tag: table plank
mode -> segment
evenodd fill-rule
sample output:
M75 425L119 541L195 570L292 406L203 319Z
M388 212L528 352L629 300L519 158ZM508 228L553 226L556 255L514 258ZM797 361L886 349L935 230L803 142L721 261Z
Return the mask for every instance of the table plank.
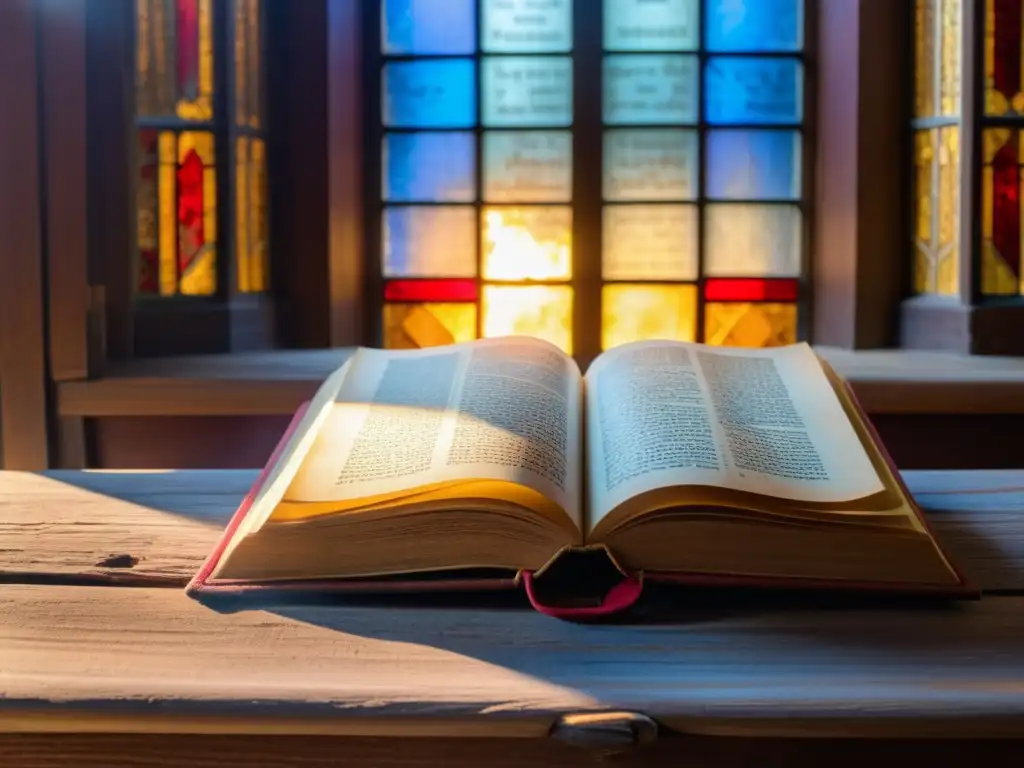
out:
M228 470L221 471L95 472L0 473L0 553L0 580L8 582L39 581L59 579L180 587L194 574L213 546L235 508L256 478L256 471ZM989 592L1024 592L1024 471L949 471L911 471L904 473L910 489L925 508L939 536L971 580Z
M929 768L960 768L971 765L988 766L1021 764L1024 742L1000 740L921 741L895 740L749 738L737 739L688 735L661 739L650 746L608 759L604 754L553 744L550 740L352 737L341 740L325 736L230 735L214 734L72 734L35 733L0 735L0 764L7 768L134 768L169 768L186 765L192 768L424 768L609 768L649 768L687 766L722 768L820 768L863 768L877 760L890 765L926 764Z
M171 589L9 585L0 588L0 731L299 733L378 735L544 736L557 716L566 712L619 709L645 712L668 728L709 735L813 736L1006 736L1024 733L1024 598L1000 597L949 607L856 610L842 609L695 608L682 623L608 626L577 625L518 610L407 607L403 611L335 606L275 607L220 614Z

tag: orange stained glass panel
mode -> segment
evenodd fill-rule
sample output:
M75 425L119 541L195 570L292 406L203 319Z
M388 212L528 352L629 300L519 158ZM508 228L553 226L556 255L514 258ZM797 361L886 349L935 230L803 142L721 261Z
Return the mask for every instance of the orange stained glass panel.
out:
M383 311L384 347L391 349L415 349L470 341L476 338L477 308L476 303L454 303L436 302L414 303L390 303L385 303Z
M705 308L705 343L716 345L761 348L795 343L797 336L797 308L795 304L783 303L708 303Z

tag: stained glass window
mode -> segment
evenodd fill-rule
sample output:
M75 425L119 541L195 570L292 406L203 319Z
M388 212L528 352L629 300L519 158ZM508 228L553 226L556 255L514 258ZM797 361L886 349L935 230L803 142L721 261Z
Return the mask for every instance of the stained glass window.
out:
M525 333L548 339L567 351L613 346L636 339L671 338L759 346L796 340L806 240L804 114L804 0L377 0L379 12L369 23L379 45L375 61L381 102L367 129L379 144L378 208L368 211L381 294L380 341L387 347L428 346L483 336ZM600 327L582 328L578 316L583 291L598 302ZM576 113L581 86L596 98L585 124ZM580 53L600 57L599 71L581 71L573 64ZM582 30L602 30L594 39L573 39ZM573 331L594 336L580 345Z
M968 272L977 277L969 296L972 303L987 296L1019 296L1024 294L1024 271L1022 267L1022 174L1024 115L1024 40L1024 11L1020 0L979 0L971 16L973 28L980 25L983 66L974 85L963 83L961 39L971 40L975 29L966 29L965 0L916 0L915 33L914 204L913 234L914 286L918 293L956 294L960 292L961 257L972 259ZM977 164L976 177L961 165L961 127L965 122L977 127L978 144L970 154ZM979 115L969 100L961 111L961 91L969 85L984 90ZM965 206L979 225L973 233L961 232L960 207ZM978 186L972 188L972 178L977 178Z
M381 101L380 121L382 162L379 270L384 277L383 343L392 347L422 346L511 333L526 333L548 339L569 352L572 348L572 133L572 10L572 0L552 0L539 4L530 0L380 0Z
M1024 295L1024 271L1022 267L1022 183L1021 166L1024 161L1024 82L1021 77L1024 66L1024 13L1020 2L1015 3L1004 0L986 0L984 62L985 113L982 117L980 215L981 222L980 265L980 293L987 295Z
M915 292L952 295L958 292L960 178L961 174L959 145L961 116L959 103L962 0L915 0L914 154L913 267Z
M266 158L263 130L263 94L261 0L229 0L226 14L217 13L217 0L135 0L136 121L136 223L139 270L138 293L143 296L214 295L224 289L217 283L221 276L232 273L217 258L233 258L238 289L245 293L267 290L269 273ZM233 60L224 81L230 94L228 114L217 114L216 71ZM226 124L228 141L222 148L216 136Z
M602 305L603 346L653 337L703 341L714 344L761 346L792 342L797 337L798 283L803 264L805 217L798 204L803 200L803 0L667 0L655 4L638 0L604 0L604 147L602 273L605 283Z

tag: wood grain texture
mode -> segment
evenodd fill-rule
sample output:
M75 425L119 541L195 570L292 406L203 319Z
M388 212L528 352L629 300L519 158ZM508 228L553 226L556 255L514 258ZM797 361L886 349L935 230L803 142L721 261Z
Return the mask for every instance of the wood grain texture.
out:
M22 0L0 3L0 102L8 112L0 122L0 331L0 420L3 424L3 462L7 469L43 469L49 467L47 420L46 338L44 329L43 260L41 197L38 93L37 4Z
M64 382L58 387L58 407L61 415L93 416L228 415L292 414L299 403L311 396L322 381L352 353L351 348L311 350L290 350L111 362L107 376L92 381ZM869 414L993 414L1024 413L1024 358L969 357L945 353L890 350L853 351L821 346L816 350L850 381Z
M101 731L260 732L265 729L357 735L544 736L559 714L613 709L643 712L668 728L711 735L783 736L998 737L1024 734L1024 598L998 597L954 608L839 608L678 602L676 621L594 627L554 621L533 611L465 606L408 605L399 610L382 607L268 605L235 613L218 613L170 589L10 585L0 589L0 730L97 730Z
M999 765L1019 763L1023 743L1000 741L928 742L897 740L878 742L851 740L735 739L688 736L661 739L652 746L608 759L603 753L581 751L538 740L510 739L422 739L348 738L343 741L323 736L280 737L272 736L172 735L157 736L68 734L0 734L0 763L7 768L164 768L181 765L203 768L418 768L429 766L512 768L578 768L607 765L635 768L666 765L684 768L797 768L827 765L831 768L860 768L881 757L890 765L904 765L918 760L933 768L960 768L965 765Z
M254 470L186 471L163 472L96 472L0 473L0 553L0 580L11 581L73 576L84 581L183 586L208 555L230 516L257 476ZM924 506L941 539L972 581L988 591L1024 592L1024 471L920 472L904 473L910 488ZM114 567L101 565L111 557L128 555L134 564L126 567L123 556Z

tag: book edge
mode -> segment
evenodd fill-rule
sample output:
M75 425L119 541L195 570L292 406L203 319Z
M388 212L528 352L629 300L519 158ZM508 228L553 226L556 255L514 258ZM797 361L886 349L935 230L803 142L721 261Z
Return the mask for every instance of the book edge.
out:
M302 402L293 415L289 424L254 483L239 505L212 551L185 588L186 594L195 594L208 588L209 578L241 524L250 512L257 495L270 474L272 469L280 459L284 451L310 404L309 400Z

